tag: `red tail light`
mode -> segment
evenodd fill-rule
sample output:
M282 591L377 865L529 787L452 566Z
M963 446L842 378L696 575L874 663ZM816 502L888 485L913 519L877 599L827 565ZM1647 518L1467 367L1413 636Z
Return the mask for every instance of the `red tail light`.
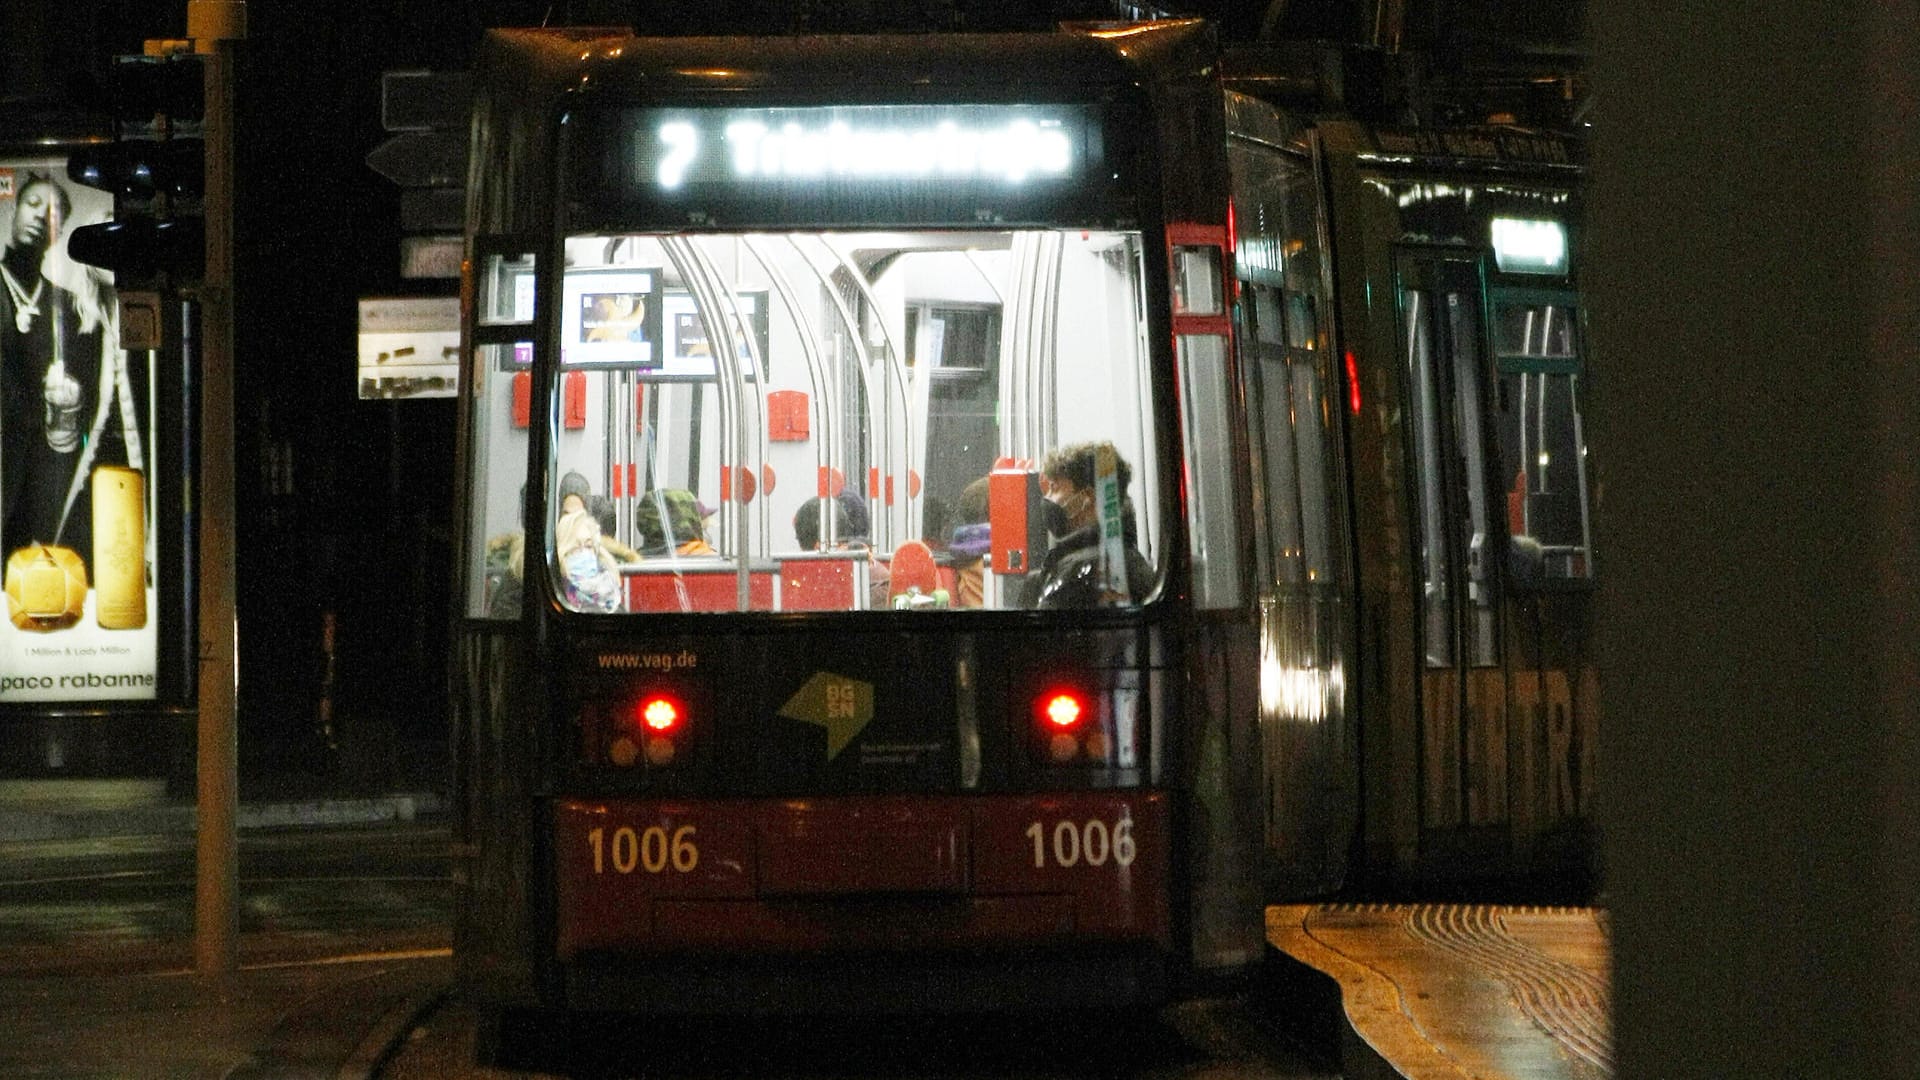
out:
M691 710L683 696L655 691L631 700L631 704L614 707L624 710L613 717L605 746L607 761L624 768L644 763L655 766L670 765L680 754L688 722L692 719Z
M1079 688L1056 685L1041 691L1033 700L1033 718L1036 746L1046 758L1057 764L1066 764L1083 758L1096 743L1099 747L1099 755L1103 757L1105 744L1091 700Z
M660 696L648 698L641 706L639 712L643 725L649 732L659 735L671 735L678 729L682 720L682 710L679 704L671 698Z
M1049 696L1042 708L1043 714L1051 725L1060 729L1070 728L1078 724L1085 714L1085 706L1078 696L1072 693L1062 692Z

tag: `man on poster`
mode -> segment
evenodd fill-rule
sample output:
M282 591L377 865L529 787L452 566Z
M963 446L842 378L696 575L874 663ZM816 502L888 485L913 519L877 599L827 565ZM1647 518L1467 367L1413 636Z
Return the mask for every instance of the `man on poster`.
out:
M59 259L71 288L55 278L50 261L72 216L72 197L49 173L30 169L14 171L4 251L0 251L0 422L0 552L8 553L33 542L57 544L91 558L91 516L86 484L92 466L124 463L145 470L133 382L112 326L114 294L104 275Z

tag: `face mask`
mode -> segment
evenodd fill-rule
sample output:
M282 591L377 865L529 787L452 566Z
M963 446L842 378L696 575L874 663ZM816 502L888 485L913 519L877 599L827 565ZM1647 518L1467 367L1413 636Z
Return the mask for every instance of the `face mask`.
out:
M1068 515L1055 498L1050 494L1043 498L1041 508L1041 524L1049 536L1056 539L1071 531L1068 521Z
M1088 493L1081 491L1068 492L1064 491L1054 491L1044 497L1058 506L1071 517L1083 512L1091 503L1091 497Z

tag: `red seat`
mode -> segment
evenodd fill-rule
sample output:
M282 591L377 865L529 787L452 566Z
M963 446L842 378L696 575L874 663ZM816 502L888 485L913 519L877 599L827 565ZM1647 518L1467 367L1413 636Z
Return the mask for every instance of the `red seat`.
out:
M627 573L627 610L631 612L678 612L695 611L712 612L737 610L737 572L733 568L717 567L709 569ZM772 571L750 571L749 576L749 606L751 610L772 610L774 575Z
M781 609L789 611L853 610L856 606L854 559L799 558L782 560L780 568Z

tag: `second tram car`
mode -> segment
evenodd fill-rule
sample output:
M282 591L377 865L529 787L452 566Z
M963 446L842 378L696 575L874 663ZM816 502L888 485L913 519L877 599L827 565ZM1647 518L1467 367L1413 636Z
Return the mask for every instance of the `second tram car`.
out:
M567 1012L950 1010L1153 1002L1260 962L1267 899L1585 867L1595 717L1586 636L1591 471L1582 437L1577 168L1566 139L1517 129L1388 130L1236 93L1203 23L1170 21L1009 35L647 39L609 30L495 31L487 39L473 130L462 418L465 485L456 749L460 980L497 1023Z

